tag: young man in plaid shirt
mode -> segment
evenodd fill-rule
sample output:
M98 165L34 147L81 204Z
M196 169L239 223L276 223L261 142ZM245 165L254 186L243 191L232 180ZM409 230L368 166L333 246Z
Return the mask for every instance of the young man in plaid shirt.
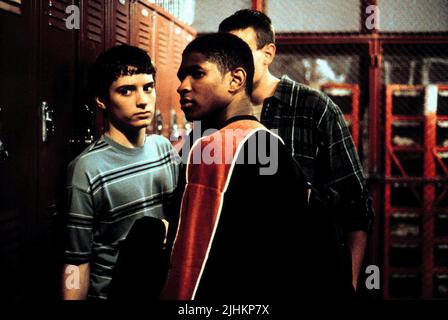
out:
M268 129L276 129L288 147L294 159L299 163L310 182L316 186L327 186L338 192L342 208L341 214L336 217L345 235L345 241L351 250L352 270L352 286L356 290L367 241L367 232L371 227L373 216L370 199L367 193L361 164L348 128L345 124L341 110L324 94L294 81L285 75L279 79L270 73L269 68L276 54L275 35L270 18L261 12L245 9L236 12L222 21L218 31L232 33L243 39L250 47L253 53L255 68L253 91L251 99L255 107L254 114Z

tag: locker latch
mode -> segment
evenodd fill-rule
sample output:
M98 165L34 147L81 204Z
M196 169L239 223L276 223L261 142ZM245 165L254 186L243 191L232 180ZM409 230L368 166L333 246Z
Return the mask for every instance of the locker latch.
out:
M180 135L178 123L177 119L177 115L175 111L176 110L171 109L170 113L171 117L170 122L170 141L176 141L178 140Z
M7 159L9 155L5 145L4 144L1 138L0 141L0 161L2 161ZM2 126L1 117L0 118L0 134L1 132ZM0 106L0 108L0 116L2 110Z
M6 160L7 159L9 155L7 150L6 149L6 148L1 140L0 141L0 161Z
M41 105L42 128L42 142L48 142L51 137L54 136L55 127L54 124L54 112L52 108L50 108L50 107L46 101L43 101Z
M162 134L163 128L163 120L161 112L159 109L156 109L155 120L155 130L156 134Z

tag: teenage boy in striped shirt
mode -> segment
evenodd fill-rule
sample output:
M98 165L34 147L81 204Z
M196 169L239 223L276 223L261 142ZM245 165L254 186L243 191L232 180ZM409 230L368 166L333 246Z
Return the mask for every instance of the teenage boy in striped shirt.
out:
M103 110L107 121L107 127L101 138L88 147L75 159L69 164L67 185L68 199L68 208L65 229L66 240L62 289L64 299L108 299L120 247L136 221L143 217L151 217L159 223L168 218L168 207L172 193L177 184L179 162L176 153L167 139L157 135L145 135L145 129L150 123L154 114L156 94L155 89L155 69L149 56L141 49L126 45L114 47L100 55L93 66L91 86L97 106Z

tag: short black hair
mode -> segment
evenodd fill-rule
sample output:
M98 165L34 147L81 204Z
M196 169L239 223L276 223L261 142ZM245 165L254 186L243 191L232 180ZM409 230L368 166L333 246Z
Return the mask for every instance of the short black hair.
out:
M222 21L219 26L219 32L227 32L244 29L251 27L253 28L256 34L257 38L257 49L261 49L266 45L271 43L275 43L275 34L271 19L261 11L254 10L248 9L243 9L236 12Z
M112 83L122 76L138 74L152 74L155 80L155 76L156 70L148 54L143 50L137 47L124 44L115 46L104 52L99 55L92 67L89 80L91 93L92 97L98 97L108 98L108 92Z
M198 37L189 43L183 52L183 57L193 52L198 52L204 55L208 61L216 63L222 74L229 72L241 66L246 71L247 77L245 87L247 95L251 95L253 86L254 66L252 51L246 43L238 37L234 35L226 33L214 33Z

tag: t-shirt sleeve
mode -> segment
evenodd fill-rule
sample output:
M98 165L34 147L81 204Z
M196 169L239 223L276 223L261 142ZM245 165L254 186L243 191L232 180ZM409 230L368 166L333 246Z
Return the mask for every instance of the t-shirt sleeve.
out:
M170 223L178 217L178 208L180 207L178 191L178 187L180 183L182 183L180 175L181 168L182 162L181 158L176 150L166 138L158 136L159 141L163 146L163 153L169 155L169 170L171 180L170 184L173 188L169 195L164 204L165 208L165 212Z
M65 240L64 263L77 265L89 262L91 254L93 237L94 208L91 194L88 191L88 179L86 174L81 165L71 164L68 170L67 193L67 208L65 216L64 236Z

